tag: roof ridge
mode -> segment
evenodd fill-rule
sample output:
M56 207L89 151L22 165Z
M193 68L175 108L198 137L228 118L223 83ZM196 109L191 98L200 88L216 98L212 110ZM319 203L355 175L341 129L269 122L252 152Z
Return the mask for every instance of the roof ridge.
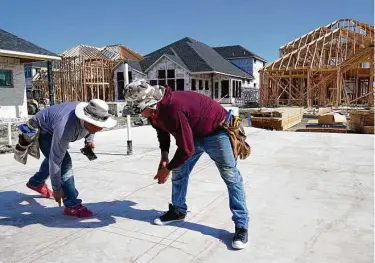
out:
M149 56L152 54L159 52L164 49L170 48L172 46L179 42L188 42L185 40L192 41L197 41L189 37L184 37L171 43L152 52L145 55L144 57Z
M205 61L205 62L209 68L213 71L214 71L214 70L211 65L210 65L206 59L204 59L204 57L192 47L191 43L187 43L196 54L204 61ZM200 43L204 44L201 42L200 42Z

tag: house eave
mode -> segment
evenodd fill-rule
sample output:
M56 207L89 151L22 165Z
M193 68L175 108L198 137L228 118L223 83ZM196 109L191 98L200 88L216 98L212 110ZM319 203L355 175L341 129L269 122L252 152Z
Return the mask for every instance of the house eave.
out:
M217 71L202 71L200 72L190 72L193 74L218 74L234 77L245 79L251 79L251 80L255 78L252 76L248 77L235 75L221 72Z
M30 53L16 51L6 50L0 49L0 56L15 57L15 58L26 59L34 60L39 61L57 60L61 60L61 57L55 56L45 55Z
M268 61L260 57L256 56L239 56L237 57L232 57L226 58L227 60L242 59L251 58L255 58L261 61L266 63Z

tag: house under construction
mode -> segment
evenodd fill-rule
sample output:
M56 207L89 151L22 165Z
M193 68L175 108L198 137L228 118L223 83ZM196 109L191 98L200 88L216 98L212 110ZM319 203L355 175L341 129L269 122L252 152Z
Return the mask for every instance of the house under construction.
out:
M126 60L139 61L144 57L132 50L121 45L112 45L101 48L93 47L85 45L79 45L66 51L61 54L61 61L56 62L53 66L53 76L55 102L76 101L88 101L92 99L97 98L107 101L114 101L113 69L118 60ZM43 94L49 94L48 85L48 81L46 76L46 71L41 71L39 75L33 80L33 87L39 87L43 92Z
M374 26L369 25L352 19L341 19L323 27L318 28L288 43L280 48L280 58L260 69L260 100L261 106L313 106L366 105L374 105L373 83L374 79Z

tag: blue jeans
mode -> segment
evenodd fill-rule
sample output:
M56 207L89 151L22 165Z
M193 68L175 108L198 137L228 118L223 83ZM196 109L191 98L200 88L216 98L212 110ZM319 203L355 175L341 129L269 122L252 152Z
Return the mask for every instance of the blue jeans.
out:
M75 187L74 178L72 168L72 161L70 156L68 152L65 155L61 165L61 173L62 189L64 193L64 200L63 200L65 207L73 207L82 203L82 200L78 199L78 192ZM45 183L45 182L49 176L49 159L50 151L51 147L52 135L45 133L41 133L39 139L39 143L40 149L43 154L45 158L42 163L38 172L33 176L29 179L29 184L33 186L38 186Z
M215 163L219 171L222 178L226 184L229 195L229 205L233 215L232 218L236 227L245 228L247 229L249 220L248 211L246 206L246 202L242 176L237 168L237 164L233 154L229 136L225 130L223 130L216 134L208 137L195 139L195 152L193 156L181 166L172 172L172 203L179 212L186 214L187 212L186 198L189 176L193 168L200 157L205 151Z

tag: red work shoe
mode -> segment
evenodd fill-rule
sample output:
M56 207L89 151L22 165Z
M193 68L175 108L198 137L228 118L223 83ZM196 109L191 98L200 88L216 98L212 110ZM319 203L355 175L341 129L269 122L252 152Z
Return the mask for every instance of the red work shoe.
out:
M80 217L89 217L93 216L93 214L87 207L80 205L78 205L74 207L65 207L64 212L66 215Z
M48 187L46 184L44 184L37 186L36 187L31 185L28 182L26 185L28 188L33 190L37 192L42 196L48 198L53 198L53 193Z

